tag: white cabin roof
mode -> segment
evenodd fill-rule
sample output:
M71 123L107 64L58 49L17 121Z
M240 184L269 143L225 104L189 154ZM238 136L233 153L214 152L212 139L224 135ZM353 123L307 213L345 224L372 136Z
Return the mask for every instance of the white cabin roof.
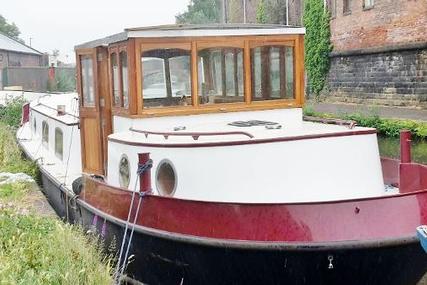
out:
M305 34L305 28L301 27L282 25L260 24L220 24L198 25L192 25L188 24L180 25L165 25L144 27L132 28L127 28L123 32L99 39L78 45L75 47L76 49L85 48L92 48L100 46L106 46L118 42L124 41L130 38L153 38L176 37L198 37L221 36L225 36L276 35L301 35Z

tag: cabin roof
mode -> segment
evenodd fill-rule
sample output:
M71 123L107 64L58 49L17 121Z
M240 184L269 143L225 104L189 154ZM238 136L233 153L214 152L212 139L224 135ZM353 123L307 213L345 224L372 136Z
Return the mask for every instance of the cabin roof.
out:
M10 37L0 32L0 50L13 51L13 52L31 54L38 55L42 55L42 53Z
M200 25L178 24L176 25L166 25L130 28L125 29L123 32L99 39L78 45L75 47L76 49L87 48L94 48L100 46L106 46L118 42L124 41L130 38L183 37L229 36L263 35L273 35L296 34L305 34L305 28L294 26L263 24L218 24Z

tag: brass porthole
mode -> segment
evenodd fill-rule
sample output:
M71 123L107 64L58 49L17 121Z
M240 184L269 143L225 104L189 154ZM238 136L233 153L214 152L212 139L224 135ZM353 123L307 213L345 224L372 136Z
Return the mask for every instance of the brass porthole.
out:
M156 186L159 193L164 196L173 196L176 190L177 186L177 178L176 171L171 161L167 159L163 159L159 164L156 171Z
M123 154L120 159L119 166L119 181L120 187L124 188L128 188L130 181L130 167L128 157L124 154Z

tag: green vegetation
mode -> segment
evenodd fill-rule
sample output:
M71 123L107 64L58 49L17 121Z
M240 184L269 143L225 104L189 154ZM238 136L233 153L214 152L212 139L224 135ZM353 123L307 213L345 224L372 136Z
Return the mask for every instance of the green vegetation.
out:
M15 23L11 23L10 25L2 15L0 15L0 32L8 36L21 42L25 42L23 40L19 38L20 32L19 28L17 27Z
M329 54L332 50L332 46L330 40L330 15L326 8L324 10L323 1L315 0L306 0L304 6L304 10L303 21L306 28L305 43L305 67L308 75L309 87L309 91L318 96L324 87L330 64L329 58Z
M111 261L102 256L100 249L95 240L90 240L78 229L70 225L66 225L54 218L39 217L32 215L17 215L14 210L0 210L0 276L1 284L112 284L111 274L112 270Z
M264 0L260 0L260 1L258 4L256 12L256 19L257 23L263 24L267 23L268 19L267 20L266 8L265 1Z
M103 253L100 247L100 243L95 237L89 237L78 227L65 224L55 217L43 215L49 209L40 208L40 200L45 199L34 183L17 182L12 184L0 184L0 284L112 284L113 259ZM1 109L0 138L0 172L26 173L36 178L38 171L36 164L24 159L15 139L16 128L19 124L21 110L18 100ZM2 122L11 124L7 125Z
M7 107L2 106L1 108L0 106L0 122L4 123L5 124L14 128L18 128L21 122L22 106L25 102L25 100L21 97L17 97L7 102Z
M16 143L15 137L15 133L12 127L6 125L0 122L0 172L5 172L18 173L20 172L25 173L31 176L37 180L38 178L38 169L36 163L23 159L21 150L19 148Z
M177 15L176 18L176 24L200 24L219 23L221 19L220 11L222 10L222 0L191 0L189 5L187 7L187 11Z
M426 140L427 138L427 123L418 121L410 120L392 119L384 118L380 118L377 114L370 115L360 114L360 113L335 115L331 114L315 112L312 107L304 107L304 115L325 118L336 118L348 120L352 120L356 121L358 126L376 128L379 134L384 136L391 137L398 137L400 133L400 130L407 129L405 130L410 130L412 134L415 139Z

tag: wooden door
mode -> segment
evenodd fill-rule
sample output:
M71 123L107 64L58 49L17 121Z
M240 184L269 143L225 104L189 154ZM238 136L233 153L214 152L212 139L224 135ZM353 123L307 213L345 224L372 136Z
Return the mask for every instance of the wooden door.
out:
M95 49L87 49L77 50L77 77L80 106L80 121L82 166L83 172L94 174L105 175L106 169L106 146L104 140L111 130L111 114L106 121L105 115L108 115L109 106L108 95L108 85L108 59L105 55L105 50L93 48ZM107 97L107 103L105 97Z

